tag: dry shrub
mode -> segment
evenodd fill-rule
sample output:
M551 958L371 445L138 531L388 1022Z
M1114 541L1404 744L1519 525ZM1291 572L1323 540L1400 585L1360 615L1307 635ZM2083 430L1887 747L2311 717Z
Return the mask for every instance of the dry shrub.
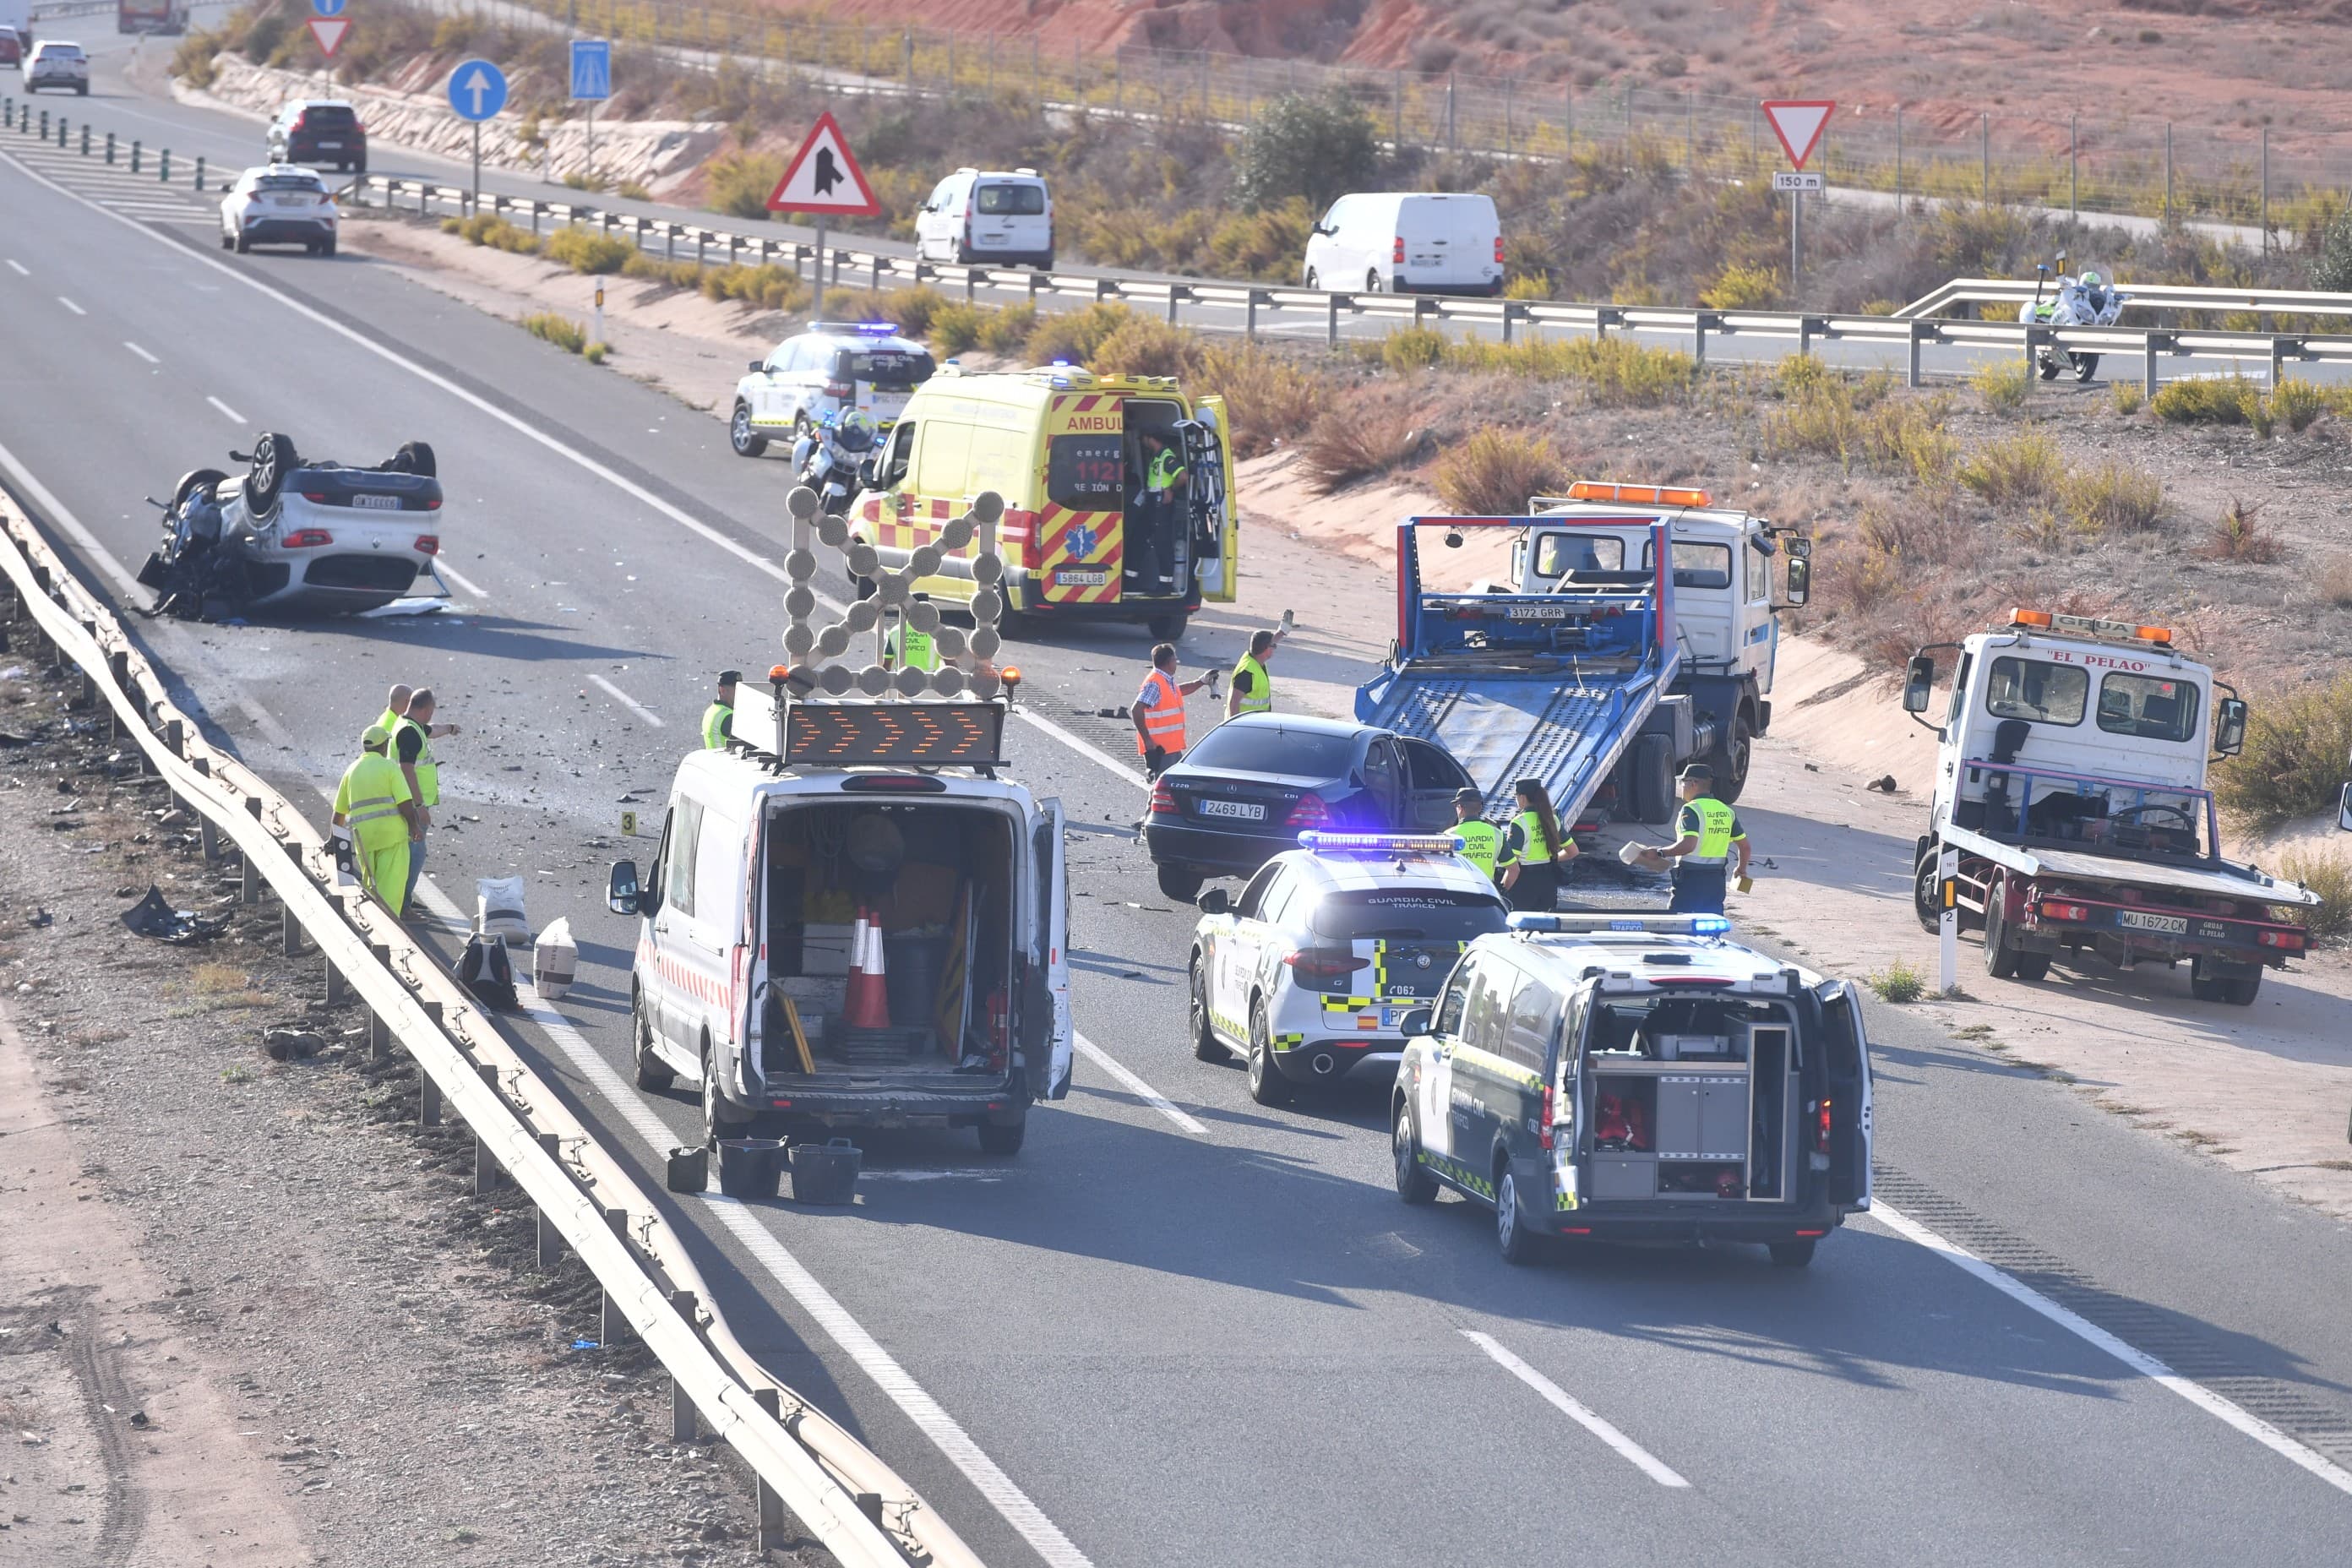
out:
M692 279L703 296L715 301L732 300L768 310L796 310L808 300L810 291L806 284L787 268L772 264L759 266L731 265L700 268L687 263L667 264L687 268L687 275L700 274Z
M629 241L581 227L567 227L551 236L544 246L544 253L551 259L583 274L608 274L619 272L627 259L637 252Z
M718 155L705 165L706 194L705 204L711 210L745 219L764 220L772 216L765 204L784 173L782 157L772 153L734 152Z
M1002 308L988 316L980 328L979 346L990 353L1006 355L1020 353L1025 349L1037 321L1035 308L1024 304Z
M2352 608L2352 557L2336 553L2321 564L2315 577L2315 584L2323 602L2338 608Z
M1226 399L1235 457L1254 456L1305 434L1318 409L1330 400L1328 378L1280 353L1243 339L1201 342L1188 369L1185 388L1188 395L1220 394Z
M659 282L677 289L699 288L706 269L702 265L690 260L666 260L639 251L632 254L622 265L621 275L632 279Z
M1557 491L1570 478L1567 467L1546 437L1491 427L1475 431L1440 459L1433 474L1438 493L1451 510L1461 515L1517 515L1531 494Z
M1433 329L1413 327L1393 330L1380 342L1379 353L1381 363L1391 372L1402 374L1431 367L1444 358L1447 345L1444 334Z
M1504 300L1517 301L1537 301L1551 299L1551 287L1544 278L1532 274L1522 274L1507 279L1503 295Z
M1969 379L1988 410L2002 415L2021 411L2029 399L2035 378L2035 369L2022 359L2000 359L1981 365Z
M1727 263L1713 283L1699 292L1700 302L1710 309L1723 310L1759 310L1775 309L1782 297L1782 277L1771 268Z
M2011 521L2007 530L2010 536L2032 550L2043 554L2057 554L2067 552L2077 537L2074 531L2057 513L2046 507L2037 507Z
M1910 476L1927 485L1948 484L1958 458L1958 443L1943 426L1950 406L1944 397L1916 399L1892 395L1892 378L1880 372L1856 379L1824 371L1785 368L1772 382L1787 401L1764 417L1763 437L1767 449L1782 454L1811 454ZM1790 365L1818 365L1818 361L1789 361Z
M1508 343L1475 340L1448 342L1444 350L1446 363L1461 368L1584 384L1596 405L1613 407L1657 406L1686 397L1698 377L1696 359L1682 351L1641 345L1618 338L1523 339Z
M1309 429L1301 447L1303 462L1321 492L1328 494L1355 481L1384 473L1406 458L1415 432L1409 416L1402 410L1339 408L1325 413Z
M2234 498L2217 519L2211 536L2202 553L2210 560L2261 564L2274 563L2281 558L2284 549L2276 535L2257 521L2258 506Z
M2253 700L2243 752L2217 765L2212 781L2220 803L2262 829L2332 809L2340 791L2348 748L2352 750L2352 672L2325 682Z
M2144 404L2144 389L2140 383L2128 380L2118 380L2110 384L2110 401L2116 412L2120 416L2127 417L2138 415Z
M1058 362L1091 365L1096 352L1111 334L1136 316L1128 306L1101 300L1079 310L1040 318L1026 341L1026 353L1034 364L1046 364Z
M935 353L942 359L954 357L967 352L979 343L983 327L994 312L986 307L951 300L931 313L928 339Z
M2111 462L2068 473L2060 484L2059 499L2073 521L2086 533L2100 535L2111 532L2140 532L2154 528L2163 516L2165 497L2160 480L2126 464Z
M1167 376L1181 376L1196 338L1187 331L1150 316L1135 313L1101 340L1087 363L1097 373Z
M567 318L554 312L541 312L523 317L521 324L527 331L572 354L582 353L587 343L587 334L583 328Z
M1961 483L1997 506L2047 500L2056 495L2064 477L2064 464L2054 441L2040 431L2027 430L1995 440L1979 448L1957 473Z
M2234 374L2221 377L2201 377L2170 381L2160 387L2150 404L2152 413L2169 423L2241 425L2252 423L2263 400L2260 385L2243 375Z
M2280 906L2277 911L2281 917L2304 927L2317 945L2330 945L2352 931L2352 861L2320 850L2288 849L2281 857L2281 873L2303 884L2324 900L2317 906Z

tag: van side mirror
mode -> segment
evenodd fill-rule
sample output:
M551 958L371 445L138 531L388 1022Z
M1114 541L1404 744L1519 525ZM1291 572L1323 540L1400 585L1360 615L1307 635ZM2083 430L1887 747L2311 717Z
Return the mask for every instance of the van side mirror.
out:
M2245 742L2249 713L2248 704L2242 699L2224 698L2217 705L2213 744L2216 753L2222 756L2236 756L2242 752Z
M1401 1030L1405 1037L1413 1037L1431 1034L1433 1021L1433 1010L1425 1006L1410 1010L1401 1021Z
M632 915L639 912L641 889L637 868L634 861L625 859L615 862L611 868L608 883L608 908L616 914Z
M1809 602L1810 591L1811 562L1809 558L1792 555L1785 565L1785 599L1790 606L1801 606Z
M1198 896L1196 901L1197 908L1204 914L1214 916L1225 915L1230 912L1232 906L1230 895L1225 889L1213 887L1203 890Z
M765 362L761 360L753 360L749 362L748 366L749 370L753 373L761 373L766 369Z
M1916 655L1909 661L1903 695L1903 706L1906 711L1916 715L1923 713L1928 709L1937 673L1935 661L1929 655Z

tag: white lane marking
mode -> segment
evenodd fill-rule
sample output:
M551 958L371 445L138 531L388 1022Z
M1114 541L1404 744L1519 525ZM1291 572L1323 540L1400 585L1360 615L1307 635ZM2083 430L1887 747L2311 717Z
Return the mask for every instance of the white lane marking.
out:
M152 364L160 364L160 359L136 343L126 340L122 345L139 357Z
M71 299L64 296L58 296L58 302L77 316L86 316L88 312Z
M1148 783L1142 773L1115 760L1107 753L1061 726L1017 705L1013 710L1015 716L1097 763L1131 784L1141 786Z
M600 675L591 674L588 679L622 704L641 720L656 728L666 727L662 719L630 697L614 683Z
M1211 1135L1201 1122L1179 1108L1081 1033L1074 1036L1078 1049L1096 1064L1185 1131L1196 1137L1208 1139Z
M488 595L487 591L437 556L434 560L433 570L479 599L487 599Z
M30 277L29 270L19 262L12 258L6 259L6 265L20 276Z
M226 416L233 422L242 425L247 422L240 414L216 396L207 395L206 401Z
M1486 1333L1465 1329L1459 1331L1496 1363L1664 1488L1685 1489L1691 1483L1636 1444L1607 1420L1569 1394L1546 1376Z
M2352 1493L2352 1473L2223 1396L2173 1371L2168 1365L2070 1310L2011 1276L1881 1202L1874 1201L1868 1214L1901 1237L1942 1257L1948 1262L2100 1350L2235 1430L2275 1452L2342 1492Z

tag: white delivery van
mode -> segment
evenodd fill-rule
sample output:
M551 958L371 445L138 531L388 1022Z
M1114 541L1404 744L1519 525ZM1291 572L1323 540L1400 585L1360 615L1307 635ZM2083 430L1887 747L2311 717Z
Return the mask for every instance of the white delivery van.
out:
M1306 287L1341 292L1418 292L1500 295L1504 286L1504 252L1499 219L1490 196L1475 194L1409 193L1359 193L1340 196L1313 228L1305 251L1303 277Z
M1050 271L1054 262L1055 246L1051 197L1045 181L1032 168L1004 172L962 167L940 182L915 216L917 259L961 265L1031 265Z

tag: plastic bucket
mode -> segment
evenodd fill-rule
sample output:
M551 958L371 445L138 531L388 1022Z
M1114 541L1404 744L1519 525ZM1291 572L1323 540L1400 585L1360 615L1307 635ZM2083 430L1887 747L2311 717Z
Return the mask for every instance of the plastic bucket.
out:
M666 1184L667 1191L699 1194L708 1189L708 1149L701 1147L681 1147L671 1150L667 1157Z
M929 1028L933 1023L940 981L946 964L949 943L945 936L885 935L886 996L893 1025Z
M863 1153L849 1139L835 1139L824 1144L806 1142L792 1145L789 1153L794 1202L814 1205L845 1205L853 1202Z
M760 1138L721 1140L719 1143L719 1184L722 1194L738 1198L775 1198L778 1194L781 1156L784 1146L779 1140Z

